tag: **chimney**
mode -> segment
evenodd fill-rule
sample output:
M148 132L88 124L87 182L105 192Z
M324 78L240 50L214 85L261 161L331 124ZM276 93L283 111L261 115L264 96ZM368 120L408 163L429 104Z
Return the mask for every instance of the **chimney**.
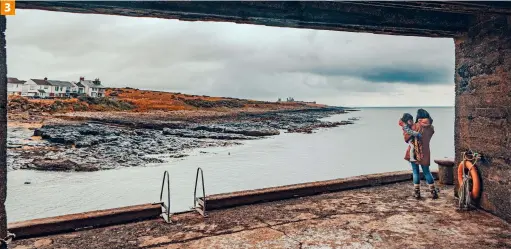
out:
M44 78L45 82L48 78L46 77Z
M85 77L81 76L80 79L80 81L84 81L85 79Z

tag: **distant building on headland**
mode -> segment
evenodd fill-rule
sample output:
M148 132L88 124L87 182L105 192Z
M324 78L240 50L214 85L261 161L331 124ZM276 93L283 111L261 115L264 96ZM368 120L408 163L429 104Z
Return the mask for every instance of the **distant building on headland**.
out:
M316 104L316 101L295 101L293 97L288 97L285 102L301 103L314 104ZM277 102L284 102L280 99L282 98L278 98Z
M39 97L41 98L82 96L97 97L103 97L105 92L106 87L102 85L98 77L94 81L89 80L85 80L85 77L80 77L80 82L74 82L58 80L51 80L46 77L43 79L30 79L25 81L9 77L8 80L8 95L17 95L31 97Z

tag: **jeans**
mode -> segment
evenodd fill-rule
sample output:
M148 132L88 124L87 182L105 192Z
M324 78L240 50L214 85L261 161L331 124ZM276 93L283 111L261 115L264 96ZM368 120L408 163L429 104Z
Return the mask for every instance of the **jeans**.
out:
M416 184L420 184L420 174L419 165L414 162L410 162L412 167L413 175L413 183ZM434 184L434 179L430 171L429 166L421 166L422 168L423 173L428 184Z

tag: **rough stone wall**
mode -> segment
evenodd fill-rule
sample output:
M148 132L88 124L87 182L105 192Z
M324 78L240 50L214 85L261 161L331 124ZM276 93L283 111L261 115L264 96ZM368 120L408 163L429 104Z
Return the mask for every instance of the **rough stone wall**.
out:
M483 184L483 192L479 202L482 208L506 220L511 223L511 16L477 16L466 35L455 39L456 68L455 75L456 88L455 131L456 162L461 162L461 153L469 148L484 155L482 162L478 165ZM460 184L456 182L456 187Z
M5 203L7 192L7 172L6 151L7 129L7 76L6 53L6 41L5 37L6 23L6 16L0 16L0 238L5 238L6 234L7 218L6 216Z

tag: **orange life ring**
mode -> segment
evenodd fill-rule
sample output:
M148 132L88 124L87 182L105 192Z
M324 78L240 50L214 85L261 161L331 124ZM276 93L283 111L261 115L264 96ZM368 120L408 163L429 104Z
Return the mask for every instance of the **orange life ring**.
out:
M463 181L463 177L464 171L466 168L472 179L472 188L470 194L471 198L474 200L480 197L481 191L481 181L477 172L477 169L475 165L471 162L467 160L463 160L458 166L458 183L461 185Z

